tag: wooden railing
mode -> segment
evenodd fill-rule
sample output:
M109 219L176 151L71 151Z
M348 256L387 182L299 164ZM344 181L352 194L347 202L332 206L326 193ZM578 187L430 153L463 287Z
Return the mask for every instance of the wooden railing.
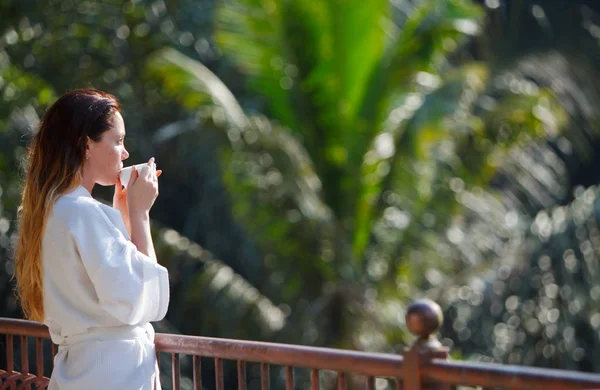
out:
M224 390L224 361L236 361L237 367L237 389L247 389L247 364L257 364L253 373L258 377L252 386L264 390L273 387L283 387L287 390L309 387L295 379L295 374L302 370L312 390L335 387L339 390L349 388L383 388L391 385L397 389L413 390L428 389L454 389L457 385L482 386L487 388L556 390L561 389L600 389L600 375L588 373L497 364L487 364L448 360L448 349L442 346L434 335L442 323L442 312L438 305L431 301L423 300L412 303L405 318L409 330L419 338L402 356L259 342L167 334L156 334L155 342L158 358L170 357L171 384L173 389L181 389L180 355L191 355L191 377L192 387L198 390L203 388L202 361L213 360L214 375L209 380L216 390ZM47 387L48 379L44 374L44 353L48 358L56 353L56 347L49 342L49 333L45 326L28 321L0 318L0 333L6 336L6 367L0 368L0 389L29 389L33 386L39 389ZM36 374L29 373L29 336L35 339ZM281 382L271 383L271 366L282 370L284 378ZM16 363L15 337L19 338L18 358ZM333 382L329 380L333 371L335 377ZM44 350L44 343L52 345Z

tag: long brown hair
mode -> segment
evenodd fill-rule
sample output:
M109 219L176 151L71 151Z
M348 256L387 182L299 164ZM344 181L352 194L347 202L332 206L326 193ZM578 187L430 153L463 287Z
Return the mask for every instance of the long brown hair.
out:
M53 205L59 196L77 187L81 182L81 173L85 161L87 138L97 142L101 140L102 134L110 128L113 115L121 109L115 96L94 89L79 89L68 92L58 99L46 112L29 146L26 163L26 174L21 205L19 209L19 232L16 250L16 261L15 274L17 282L17 293L25 316L32 320L44 322L43 280L41 256L42 243L46 222Z

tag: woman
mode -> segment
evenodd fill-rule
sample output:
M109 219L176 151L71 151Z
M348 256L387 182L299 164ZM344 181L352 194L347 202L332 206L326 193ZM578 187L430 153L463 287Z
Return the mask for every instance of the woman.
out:
M154 345L154 331L149 322L161 320L165 316L169 299L168 271L157 263L150 232L149 212L158 194L158 172L153 158L139 172L133 171L126 190L123 190L118 175L129 155L124 145L125 129L118 102L113 96L97 90L84 89L69 92L57 100L47 111L29 148L28 165L20 212L20 227L16 253L16 271L18 294L27 318L47 324L54 343L59 345L49 386L50 390L91 389L147 389L160 388ZM93 199L91 193L95 184L115 187L113 208Z

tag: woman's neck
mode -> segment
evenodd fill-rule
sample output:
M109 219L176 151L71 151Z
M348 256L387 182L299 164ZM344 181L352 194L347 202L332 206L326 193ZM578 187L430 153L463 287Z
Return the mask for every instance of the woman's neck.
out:
M82 180L80 184L91 194L94 186L96 182L88 178L86 178L86 175L83 175Z

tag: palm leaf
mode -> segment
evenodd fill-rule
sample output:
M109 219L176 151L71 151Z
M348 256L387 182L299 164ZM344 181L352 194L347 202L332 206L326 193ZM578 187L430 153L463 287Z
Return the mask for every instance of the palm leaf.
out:
M35 75L24 71L17 67L12 65L3 66L0 61L0 93L5 101L11 104L4 104L0 106L0 132L5 131L10 120L20 117L27 119L30 122L26 125L35 126L37 117L32 118L26 114L28 110L34 112L39 111L43 107L55 99L55 94L53 89L46 81Z
M390 175L384 191L394 191L396 202L382 200L379 207L388 214L375 220L375 242L379 244L379 249L389 247L391 252L383 251L394 263L406 260L402 243L408 241L430 253L429 259L435 258L436 250L427 251L428 245L440 243L435 237L449 228L449 246L456 245L455 235L478 235L476 231L465 232L464 227L450 226L452 216L462 209L463 221L483 221L493 227L492 219L499 217L503 220L505 211L501 210L499 216L492 213L489 208L494 204L488 200L489 207L478 209L476 205L480 203L472 200L469 191L478 192L479 186L486 187L493 177L511 164L511 156L531 154L532 148L543 139L546 131L558 134L565 126L565 114L551 93L545 90L535 90L527 94L519 95L509 94L499 97L496 103L490 105L490 98L483 96L488 108L481 111L476 109L477 118L468 112L481 105L473 98L471 104L463 104L453 116L444 118L438 125L452 136L439 145L446 150L437 148L437 156L426 165L418 162L412 166L405 164L406 160L399 159L391 166ZM475 247L466 246L462 251L468 267L482 260L474 260L475 253L485 253L490 250L490 242L465 240L464 244L474 243ZM391 224L390 215L410 209L406 224L400 228ZM419 269L424 272L429 262L420 261ZM472 123L471 127L467 129L456 126L460 123ZM451 265L446 261L453 273L457 271L456 265ZM473 223L473 229L483 229L480 225ZM476 90L466 96L478 96ZM491 236L495 236L489 229L483 228ZM460 122L453 123L453 118L460 118ZM492 189L490 198L494 197Z
M224 0L219 3L216 15L216 29L215 37L222 50L228 53L235 53L234 60L243 70L247 74L251 76L250 81L257 92L268 98L273 115L291 128L297 128L298 118L292 108L292 93L296 75L294 74L295 62L286 45L286 32L284 2L277 0Z
M421 200L425 194L418 189L427 187L425 180L433 180L432 175L416 175L410 171L408 164L425 163L425 156L429 156L432 145L449 136L452 130L444 127L441 123L452 114L470 109L472 102L460 108L461 96L478 94L483 88L487 75L487 69L481 65L472 64L456 71L447 76L447 80L441 88L425 96L418 94L409 95L405 100L404 104L396 109L394 117L389 119L380 133L376 136L365 157L362 167L362 191L358 200L353 251L356 260L360 259L369 242L375 216L382 211L384 200L383 193L400 187L404 192L402 209L415 210L417 206L408 199ZM403 175L391 182L394 175ZM407 191L414 191L410 195Z
M225 115L230 125L243 129L249 124L246 116L235 97L219 78L201 63L190 58L171 48L165 48L154 53L149 57L146 68L147 77L160 80L166 93L175 97L186 109L197 109L203 106L207 106L211 109L218 106Z
M352 193L353 183L344 164L350 159L355 159L351 166L355 166L361 158L349 155L355 134L363 130L352 131L359 123L356 119L369 77L380 58L385 44L385 32L383 26L389 7L387 0L377 0L366 3L355 1L337 2L332 0L317 2L303 1L285 2L264 2L252 0L220 1L217 26L217 40L225 53L244 71L255 90L268 99L267 113L301 136L310 153L316 170L325 183L325 198L337 215L342 215L348 198L340 195L345 192Z
M284 313L247 281L228 266L214 257L207 251L172 229L158 228L154 222L154 234L157 257L169 270L175 305L171 305L169 312L170 322L176 325L185 334L198 334L201 329L204 336L243 338L259 335L266 337L278 332L285 326L286 322ZM227 316L222 316L222 312L228 312ZM194 321L187 321L188 318L194 318ZM244 327L237 326L244 322Z
M347 128L356 126L356 120L360 105L367 86L367 82L383 52L386 38L384 26L389 16L389 2L384 0L376 0L368 3L353 1L340 2L332 1L315 2L301 1L290 3L289 8L290 17L287 21L290 31L290 45L298 60L300 73L303 77L303 86L306 91L305 98L310 100L305 103L315 108L313 121L316 127L331 129L326 136L326 144L338 142L347 147Z
M369 93L365 95L362 104L362 114L365 119L376 124L383 122L397 106L397 99L415 88L415 76L422 72L421 82L426 87L430 86L426 79L430 79L429 75L438 75L445 64L445 57L461 43L468 36L477 33L482 14L479 7L463 0L452 0L438 1L428 0L419 3L406 17L401 26L396 26L391 35L391 41L378 66L371 76Z
M440 2L424 1L409 12L401 26L396 26L391 35L391 41L369 81L370 89L364 96L361 109L362 121L367 124L367 130L355 138L351 148L353 155L361 155L362 166L351 167L351 171L356 172L352 177L359 176L364 179L357 192L359 194L353 207L356 213L356 222L352 233L354 237L353 252L356 259L360 258L368 242L371 225L373 199L381 195L379 184L383 175L376 173L378 169L385 172L388 163L384 161L397 153L393 145L402 137L404 143L410 144L414 134L423 130L418 122L423 120L435 123L435 111L448 112L447 108L439 107L435 109L429 104L419 111L421 116L411 121L414 125L409 128L415 129L401 136L397 134L407 121L422 104L426 94L436 87L440 80L438 75L442 68L444 58L460 40L476 31L481 13L478 8L463 1L446 1ZM426 131L431 135L438 133L431 125ZM456 101L451 98L443 101L438 99L439 103L446 102L451 105ZM481 78L477 71L472 67L472 77ZM385 155L384 159L378 158L378 149ZM453 86L447 85L444 90L450 90ZM471 30L464 28L469 25Z
M344 265L351 254L347 243L330 209L320 198L321 182L313 170L311 161L301 144L285 129L262 117L257 116L248 118L247 126L243 128L236 125L235 121L216 119L232 117L230 114L217 114L226 109L209 103L218 100L208 95L210 91L203 87L188 88L165 82L166 91L177 99L181 96L190 96L191 101L203 102L194 119L171 124L157 132L157 137L161 138L171 153L182 156L185 166L167 168L171 171L190 171L199 157L198 146L206 143L211 134L218 134L218 156L223 174L223 183L229 191L233 217L255 241L262 256L273 260L263 261L252 268L261 270L259 275L268 274L286 275L302 273L312 282L304 285L295 283L284 284L261 278L261 290L273 299L292 301L300 296L317 296L323 282L340 278L339 269L347 275ZM195 72L196 63L192 61L174 63L170 60L168 68L158 68L164 64L164 59L159 59L160 53L148 64L152 76L162 80L173 78L182 80L191 77L196 86L203 84L200 72ZM202 194L201 183L185 182L187 187ZM191 208L192 221L205 221L192 211L203 208L194 204ZM213 230L209 224L203 230Z
M189 108L200 109L203 105L209 109L203 113L215 121L215 113L222 109L228 120L226 124L212 123L221 130L227 130L233 150L244 152L278 152L282 159L281 165L285 172L284 178L289 181L290 191L299 209L311 219L331 221L332 214L320 199L321 182L313 171L310 159L302 145L283 128L273 124L263 117L256 117L251 120L248 119L231 93L216 76L200 63L169 49L155 53L148 62L149 77L157 79L162 82L166 92L180 101L189 102ZM157 137L167 140L169 132L176 134L185 130L175 130L196 123L193 121L165 126L158 132Z

